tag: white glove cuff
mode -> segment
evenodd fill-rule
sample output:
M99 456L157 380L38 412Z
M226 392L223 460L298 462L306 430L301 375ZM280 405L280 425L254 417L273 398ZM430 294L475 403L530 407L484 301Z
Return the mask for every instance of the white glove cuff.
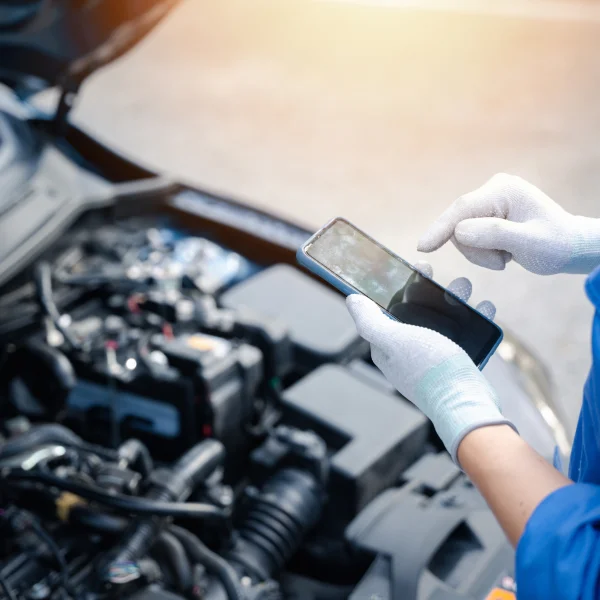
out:
M419 383L415 392L415 404L430 418L440 438L456 464L460 466L457 457L458 447L465 436L473 430L484 426L506 424L516 429L512 423L503 417L500 411L497 395L492 387L481 373L477 371L469 357L462 354L458 354L429 370Z
M589 274L600 265L600 219L575 216L573 219L573 230L571 258L562 270L564 273L581 274Z

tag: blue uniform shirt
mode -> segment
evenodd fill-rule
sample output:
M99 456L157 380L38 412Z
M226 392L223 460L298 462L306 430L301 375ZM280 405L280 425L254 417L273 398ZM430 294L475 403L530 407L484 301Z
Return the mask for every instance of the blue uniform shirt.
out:
M592 344L593 364L584 389L584 397L571 456L569 475L576 483L556 491L546 498L533 513L517 548L516 565L518 599L571 600L600 600L600 266L588 278L585 291L596 308L592 331Z

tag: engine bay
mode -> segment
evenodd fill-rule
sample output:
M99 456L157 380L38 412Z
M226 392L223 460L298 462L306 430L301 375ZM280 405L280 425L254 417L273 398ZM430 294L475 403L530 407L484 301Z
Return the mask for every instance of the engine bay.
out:
M294 266L293 253L308 236L306 229L242 203L165 179L116 153L70 122L69 114L85 78L130 50L174 8L178 0L15 1L0 2L0 447L0 597L9 600L344 600L485 600L495 588L514 593L513 552L481 496L451 460L425 417L387 383L370 361L368 345L359 338L341 296ZM39 91L55 87L58 92L56 109L48 114L28 103Z
M500 577L510 579L511 550L478 493L442 449L426 418L395 392L368 360L369 347L358 337L341 296L292 266L260 264L195 232L187 231L158 216L108 220L92 216L78 220L40 259L5 285L0 296L0 378L2 405L0 587L5 598L129 598L138 600L322 598L483 598Z

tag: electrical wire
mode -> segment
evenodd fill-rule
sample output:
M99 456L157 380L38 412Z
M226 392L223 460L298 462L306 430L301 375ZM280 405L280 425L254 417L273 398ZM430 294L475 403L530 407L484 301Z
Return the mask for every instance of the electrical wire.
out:
M48 423L40 425L35 425L28 431L15 438L10 439L0 446L0 469L1 467L1 461L5 459L33 449L38 446L49 444L56 444L74 448L80 451L92 454L96 454L107 461L115 461L117 458L117 451L93 444L85 442L77 435L69 429L62 425L54 423Z
M104 513L87 505L76 505L71 508L68 520L70 524L88 529L97 532L110 535L118 535L123 533L131 521L125 517Z
M37 519L31 515L28 515L28 517L31 528L37 536L49 549L55 558L58 565L63 589L74 598L78 597L70 584L68 567L67 563L58 546L52 537Z
M143 498L131 497L120 494L111 494L98 487L78 483L44 472L6 469L0 478L0 485L6 485L12 483L35 483L42 484L75 494L85 499L108 506L114 510L122 513L146 516L156 516L180 518L209 519L225 519L229 517L225 511L213 505L205 503L190 503L157 501Z
M19 340L19 336L23 336L30 329L36 329L39 325L42 315L43 317L44 311L37 300L28 301L25 297L22 301L5 305L0 303L0 337L12 340ZM65 307L73 304L84 297L84 291L80 288L57 289L54 295L54 301L60 312L61 307Z
M163 531L154 546L153 550L163 556L166 560L173 574L175 586L180 593L187 596L193 585L193 576L192 567L190 561L183 545L175 536L167 531Z
M171 526L168 530L174 537L180 541L186 551L195 562L202 565L220 580L227 594L229 600L242 600L245 596L242 591L239 577L234 568L223 558L211 550L204 544L200 540L197 536L179 526Z
M0 574L0 587L8 600L18 600L17 594L13 591L8 582L4 576Z
M149 350L149 343L152 336L152 332L145 332L141 334L139 339L137 343L137 352L140 362L152 373L156 372L157 367L155 363L150 359Z
M52 283L52 273L50 265L45 262L41 262L36 265L34 276L37 291L40 303L45 313L49 316L57 330L61 333L66 342L74 349L80 349L80 344L71 333L66 326L61 323L61 315L53 296Z

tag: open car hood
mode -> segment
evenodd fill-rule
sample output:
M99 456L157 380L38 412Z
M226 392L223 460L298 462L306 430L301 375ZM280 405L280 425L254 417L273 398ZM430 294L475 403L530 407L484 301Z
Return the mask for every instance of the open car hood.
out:
M137 43L177 4L179 0L0 0L0 81L14 88L22 95L29 95L47 87L60 86L76 90L88 75L122 55Z
M0 129L0 286L34 255L38 255L74 218L92 204L113 197L106 178L95 175L101 169L95 160L85 161L78 150L70 149L68 115L77 92L87 76L126 53L157 25L180 0L0 0ZM18 101L47 88L56 88L62 93L55 114L33 114L22 110L28 103Z

